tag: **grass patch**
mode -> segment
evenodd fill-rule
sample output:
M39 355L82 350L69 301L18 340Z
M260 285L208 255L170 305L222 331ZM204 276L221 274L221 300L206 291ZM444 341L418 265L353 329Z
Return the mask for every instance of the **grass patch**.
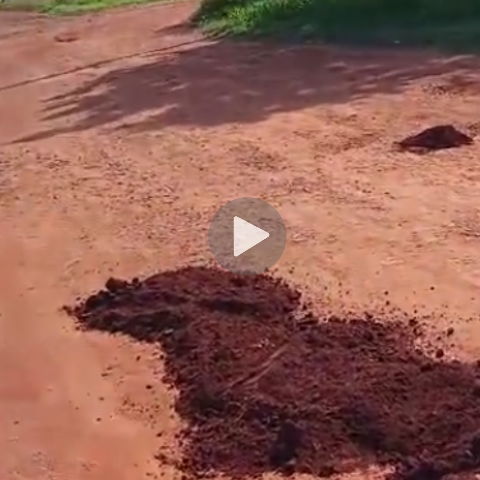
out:
M71 15L104 10L129 5L136 5L159 2L163 0L5 0L5 2L0 4L0 10L21 11L34 11L46 14L59 15Z
M238 36L266 36L297 40L321 39L332 42L395 45L423 45L456 49L480 50L480 0L204 0L193 20L210 33L227 34Z

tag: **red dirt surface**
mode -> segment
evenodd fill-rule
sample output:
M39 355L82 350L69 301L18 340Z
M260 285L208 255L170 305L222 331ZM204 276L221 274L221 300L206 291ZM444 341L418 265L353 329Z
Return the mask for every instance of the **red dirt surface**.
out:
M275 471L291 474L298 472L324 477L358 468L372 462L396 466L394 480L436 480L448 474L473 470L480 467L480 371L478 366L432 359L419 348L417 341L422 332L416 318L406 323L364 318L317 318L305 311L299 316L301 294L280 280L267 276L243 277L213 268L193 267L154 275L141 282L137 279L131 282L109 279L104 290L91 296L70 311L84 328L126 334L138 340L158 343L166 353L166 372L164 380L179 390L175 409L187 425L182 434L184 448L182 469L194 478L213 472L239 478Z
M225 202L248 195L272 203L286 223L288 241L278 268L280 275L300 286L323 317L325 305L331 312L377 310L388 300L391 306L430 315L428 330L455 331L440 354L469 361L480 358L480 329L475 318L480 310L480 214L478 188L480 177L480 144L430 153L426 163L409 153L392 152L392 142L433 125L452 124L475 139L479 132L480 60L474 56L448 56L433 52L365 50L319 46L295 47L208 40L182 26L196 5L184 4L123 9L93 15L57 18L0 13L0 380L0 480L178 480L176 435L182 425L173 407L174 395L160 380L164 368L155 345L129 341L124 337L78 332L58 307L99 288L109 276L131 278L198 262L213 261L207 242L210 219ZM385 472L374 469L345 475L341 480L375 480ZM72 42L57 42L58 35L77 38Z

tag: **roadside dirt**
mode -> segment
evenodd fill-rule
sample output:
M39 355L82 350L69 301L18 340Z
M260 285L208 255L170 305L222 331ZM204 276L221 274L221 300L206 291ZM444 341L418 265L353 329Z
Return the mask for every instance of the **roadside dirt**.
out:
M98 289L109 276L130 278L212 259L207 242L208 224L218 207L239 196L255 196L271 203L284 218L288 232L287 247L277 272L301 286L319 310L381 309L387 296L391 306L431 314L429 328L443 330L453 325L455 346L448 354L466 361L480 357L477 315L480 307L479 144L420 157L391 151L391 143L433 125L450 124L474 137L478 134L479 60L472 57L445 57L432 53L357 51L321 47L289 48L207 41L177 25L189 16L193 5L185 4L128 9L105 14L59 20L37 19L13 26L0 14L2 32L0 56L0 266L0 477L10 479L130 480L134 478L177 478L175 445L181 423L172 409L173 395L158 378L163 368L156 347L134 344L122 337L76 332L59 307ZM75 42L55 42L55 35L75 32ZM361 478L376 477L376 471L370 471Z

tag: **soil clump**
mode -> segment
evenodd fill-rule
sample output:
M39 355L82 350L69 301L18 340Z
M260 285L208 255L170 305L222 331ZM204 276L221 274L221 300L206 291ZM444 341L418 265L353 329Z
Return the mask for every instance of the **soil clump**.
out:
M421 348L422 326L415 318L409 321L374 318L368 315L345 319L333 317L317 318L301 307L301 294L282 280L266 275L240 276L214 268L189 267L155 275L142 281L109 280L104 289L69 310L83 328L126 334L138 340L158 343L165 353L166 381L177 390L176 410L186 425L181 435L183 450L182 470L195 476L218 472L236 478L273 471L289 474L296 472L324 476L350 471L373 463L395 467L391 476L397 480L436 480L452 473L474 471L480 467L480 373L478 365L448 360L446 355L437 358Z
M422 154L442 149L457 148L462 146L473 145L474 139L461 132L451 125L439 125L427 129L417 134L407 137L394 145L401 151L407 151Z

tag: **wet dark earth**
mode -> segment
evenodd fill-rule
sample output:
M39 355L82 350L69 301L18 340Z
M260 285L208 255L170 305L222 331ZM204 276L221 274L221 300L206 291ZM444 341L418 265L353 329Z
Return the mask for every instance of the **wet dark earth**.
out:
M190 267L158 274L144 280L125 281L110 279L104 289L68 310L82 328L125 334L142 341L158 343L165 353L166 378L162 379L178 391L175 409L186 425L182 433L183 456L181 468L186 475L199 476L211 473L222 473L234 478L274 471L285 474L306 473L324 477L374 464L394 467L392 477L397 480L435 480L451 474L480 470L480 369L478 365L448 360L441 349L434 355L422 346L424 328L418 319L382 319L367 315L345 318L315 316L301 305L301 293L280 279L266 275L240 276L214 268Z

